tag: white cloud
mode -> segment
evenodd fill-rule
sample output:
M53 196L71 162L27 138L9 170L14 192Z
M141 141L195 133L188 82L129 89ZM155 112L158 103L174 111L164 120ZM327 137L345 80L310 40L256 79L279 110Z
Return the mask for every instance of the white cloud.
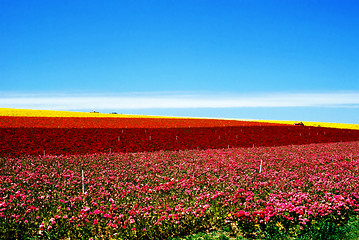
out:
M179 108L233 108L256 107L359 107L359 92L342 92L320 93L269 93L247 94L225 94L203 93L194 94L192 93L170 93L129 93L118 95L104 95L98 94L82 95L75 95L55 94L51 96L41 94L37 95L25 94L1 94L0 99L0 107L5 108L45 109L60 110L65 110L94 109L98 110L129 109L143 109L166 108L172 109Z

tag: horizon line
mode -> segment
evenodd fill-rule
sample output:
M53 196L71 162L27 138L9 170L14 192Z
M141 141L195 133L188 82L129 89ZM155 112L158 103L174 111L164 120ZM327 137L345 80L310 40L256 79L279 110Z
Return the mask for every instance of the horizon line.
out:
M280 92L241 94L229 93L197 92L161 92L150 92L146 93L137 93L103 94L99 93L93 94L72 94L60 93L49 95L50 94L6 93L0 99L0 108L42 109L55 110L81 110L88 109L105 110L116 109L120 110L141 109L182 109L205 108L252 108L295 107L328 107L351 108L359 108L359 92L326 92L308 93L302 92L292 93Z

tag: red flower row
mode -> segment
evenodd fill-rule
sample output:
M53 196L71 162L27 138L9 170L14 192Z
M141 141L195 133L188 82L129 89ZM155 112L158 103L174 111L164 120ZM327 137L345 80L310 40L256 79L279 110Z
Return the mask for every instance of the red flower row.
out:
M268 126L246 126L179 128L60 128L0 128L0 156L10 156L54 154L77 154L107 152L135 152L165 150L200 149L217 148L265 146L296 145L302 144L331 142L352 141L359 140L359 130L310 127L303 127L284 125Z
M74 117L22 117L0 116L0 128L17 128L21 127L26 128L177 128L200 127L217 127L240 126L278 126L283 124L256 122L231 120L209 119L189 119L167 118L104 118L90 117L86 118Z

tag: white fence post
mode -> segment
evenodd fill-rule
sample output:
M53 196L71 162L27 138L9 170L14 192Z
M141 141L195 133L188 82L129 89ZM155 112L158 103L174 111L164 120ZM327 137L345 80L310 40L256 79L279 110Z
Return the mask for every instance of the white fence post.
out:
M84 194L85 193L85 189L84 176L84 172L82 169L82 193Z

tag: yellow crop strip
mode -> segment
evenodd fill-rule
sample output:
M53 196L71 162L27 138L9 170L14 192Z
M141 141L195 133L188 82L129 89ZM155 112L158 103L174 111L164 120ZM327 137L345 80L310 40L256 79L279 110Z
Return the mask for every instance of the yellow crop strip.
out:
M0 116L14 116L37 117L85 117L118 118L170 118L168 117L153 116L139 115L117 114L98 113L90 112L80 112L64 111L42 110L19 109L5 108L0 108Z
M311 122L303 121L303 124L306 126L322 127L335 128L348 129L352 129L359 130L359 124L355 124L337 123L317 122ZM289 121L271 120L256 120L254 121L263 122L275 123L284 124L291 124L298 123L298 121Z

